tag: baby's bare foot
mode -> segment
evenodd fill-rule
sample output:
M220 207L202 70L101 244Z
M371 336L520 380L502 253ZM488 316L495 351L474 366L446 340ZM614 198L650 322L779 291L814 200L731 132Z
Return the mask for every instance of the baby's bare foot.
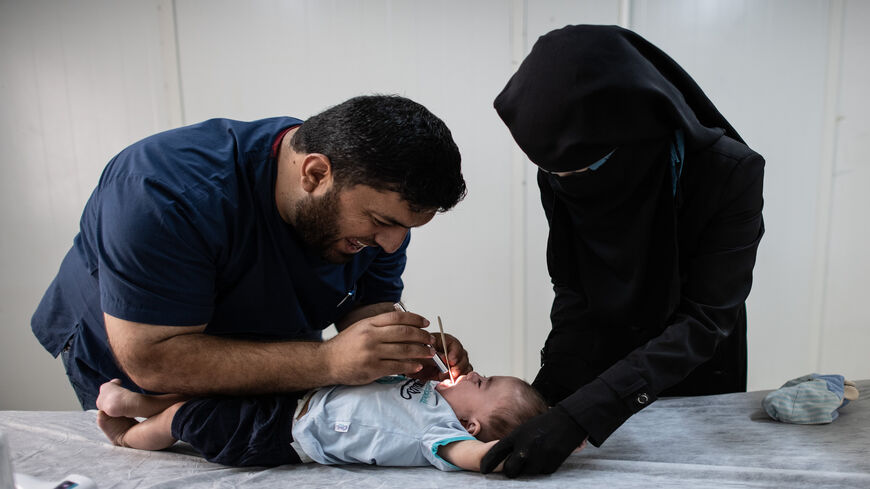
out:
M95 406L109 417L115 418L120 417L133 418L137 416L136 409L137 404L135 399L142 394L132 392L121 386L121 379L114 379L101 385L99 394Z
M97 424L107 437L114 445L121 446L126 446L124 443L124 436L130 428L139 423L136 419L125 417L113 417L100 410L97 414Z

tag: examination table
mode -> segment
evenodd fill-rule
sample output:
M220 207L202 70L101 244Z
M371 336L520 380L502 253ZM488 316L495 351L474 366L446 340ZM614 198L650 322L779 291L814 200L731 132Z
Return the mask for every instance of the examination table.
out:
M498 474L482 475L470 472L443 473L433 467L399 468L367 466L326 466L314 464L268 468L232 468L208 463L182 442L161 452L148 452L111 446L95 423L96 412L54 412L0 411L0 431L5 433L10 446L13 471L53 482L74 472L92 478L100 488L183 488L266 487L287 488L324 486L451 489L482 486L543 487L603 487L609 489L632 487L688 487L692 488L759 487L806 488L833 487L870 488L870 379L856 382L862 397L841 409L839 419L827 425L791 425L770 420L760 407L765 391L686 398L661 398L618 429L601 448L590 447L570 457L554 475L508 479Z

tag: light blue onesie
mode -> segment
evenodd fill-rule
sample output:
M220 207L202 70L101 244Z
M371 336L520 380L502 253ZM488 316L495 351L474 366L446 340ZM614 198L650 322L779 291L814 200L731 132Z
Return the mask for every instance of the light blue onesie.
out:
M295 421L292 428L293 446L305 462L307 458L322 464L362 463L389 466L425 466L430 464L444 471L460 469L436 455L438 448L454 441L475 439L463 427L450 406L435 389L435 381L423 381L396 376L382 378L372 384L360 386L333 386L317 390L311 395L306 414Z

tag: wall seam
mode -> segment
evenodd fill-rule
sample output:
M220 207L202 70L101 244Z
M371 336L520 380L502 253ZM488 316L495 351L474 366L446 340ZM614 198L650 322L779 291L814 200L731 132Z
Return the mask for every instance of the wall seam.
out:
M617 22L619 26L627 29L631 29L631 16L632 0L619 0L618 9L618 18Z
M811 364L814 371L820 371L823 354L829 260L830 246L830 235L833 217L833 198L834 172L836 165L836 144L839 120L838 115L839 90L841 79L843 40L845 13L844 0L832 0L829 7L828 24L828 47L825 86L825 95L822 140L821 167L819 175L819 192L817 202L817 213L815 255L815 261L813 275L813 302L809 337L814 342L809 345Z
M529 301L525 269L528 250L526 239L527 233L525 164L522 152L514 144L511 156L511 224L511 315L511 369L512 375L525 378L525 350L528 326L526 319L527 302ZM526 0L513 0L511 16L511 65L513 74L524 58L526 53L528 5Z
M163 82L168 113L168 122L170 127L178 127L186 124L183 96L177 16L176 0L159 0L158 6L160 13L162 50L164 81Z

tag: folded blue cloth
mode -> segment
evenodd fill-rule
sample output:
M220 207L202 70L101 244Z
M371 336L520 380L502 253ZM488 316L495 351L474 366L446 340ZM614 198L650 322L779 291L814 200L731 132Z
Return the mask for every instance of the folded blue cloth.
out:
M764 398L762 405L765 411L772 419L787 423L802 424L823 424L833 422L839 415L838 409L848 404L849 400L857 398L858 393L853 384L845 379L842 375L827 375L811 374L788 381L779 389L771 392Z

